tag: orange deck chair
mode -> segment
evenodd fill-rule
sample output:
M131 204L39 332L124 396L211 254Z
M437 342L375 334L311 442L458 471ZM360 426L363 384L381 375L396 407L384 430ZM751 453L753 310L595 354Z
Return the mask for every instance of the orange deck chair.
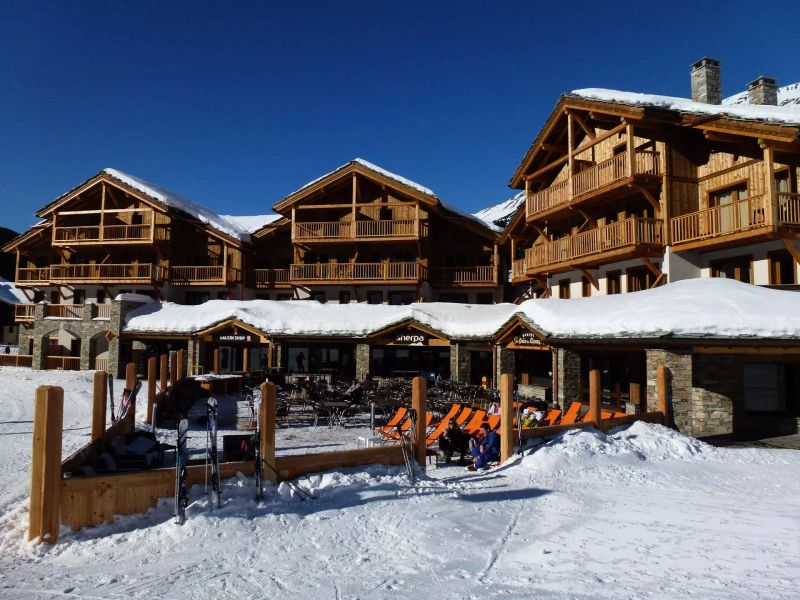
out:
M413 423L411 418L407 418L397 430L383 433L382 434L385 439L399 441L403 434L410 430ZM426 430L431 424L433 417L431 413L426 413Z
M501 416L499 415L490 415L486 420L489 425L490 430L495 430L500 426Z
M408 413L408 407L399 407L394 416L383 426L375 429L377 432L382 434L387 433L397 428L403 420L407 417Z
M474 410L470 407L465 407L458 415L455 420L457 425L460 427L462 427Z
M582 404L580 402L574 401L563 415L559 423L561 425L567 425L576 423L581 409Z
M544 421L544 425L555 425L558 420L560 416L562 411L559 409L550 409L547 414Z
M480 427L481 423L486 420L487 412L481 409L480 409L473 412L473 416L466 425L462 428L464 432L469 435L473 435Z
M452 405L450 410L443 417L428 436L425 443L429 446L438 440L445 430L448 422L456 416L461 409L461 405L456 403Z

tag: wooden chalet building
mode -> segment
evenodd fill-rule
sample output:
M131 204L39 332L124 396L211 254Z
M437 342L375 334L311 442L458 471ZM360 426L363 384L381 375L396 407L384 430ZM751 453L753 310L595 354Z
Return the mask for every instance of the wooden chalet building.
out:
M692 100L599 89L579 90L563 95L511 179L511 187L525 190L526 200L500 238L513 256L511 280L528 297L552 295L563 298L622 293L650 288L671 281L701 277L727 277L758 285L797 286L800 252L795 242L800 236L800 195L797 190L800 161L800 120L796 109L777 107L776 81L762 76L749 85L749 105L721 104L719 61L706 58L692 66Z

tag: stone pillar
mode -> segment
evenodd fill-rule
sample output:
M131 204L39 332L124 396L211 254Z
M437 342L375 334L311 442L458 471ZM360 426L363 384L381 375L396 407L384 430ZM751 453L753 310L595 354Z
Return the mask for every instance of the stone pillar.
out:
M92 339L91 330L89 330L89 334L82 336L80 340L80 370L93 370L94 366L92 363Z
M370 376L370 346L365 343L356 344L355 354L356 379L360 381L366 381Z
M120 358L120 336L112 329L111 331L113 335L112 339L108 342L108 372L115 375L118 378L122 376L122 371L119 358Z
M692 386L691 419L692 435L698 437L708 435L720 435L733 433L735 421L744 418L743 377L743 367L734 355L720 355L698 354L692 358Z
M191 376L196 374L196 368L198 364L200 353L200 341L196 338L193 337L188 340L187 345L187 374Z
M283 362L284 348L283 343L275 341L273 342L275 350L274 361L275 359L274 367L279 369L283 366Z
M656 386L657 370L660 365L666 366L668 370L667 389L667 404L668 408L667 423L670 426L674 425L680 431L688 435L694 435L692 427L692 357L688 350L677 349L673 350L649 349L646 353L646 374L647 382L645 396L643 400L645 410L649 412L657 410L657 391Z
M503 347L500 345L496 345L496 368L498 381L501 375L505 374L514 375L515 371L515 358L514 351Z
M468 383L471 375L471 362L468 348L457 342L452 342L450 348L450 364L451 372L450 376L451 380L462 383Z
M562 410L567 410L572 401L582 401L582 390L580 364L580 355L564 348L557 349L558 357L558 373L557 378L558 398L555 399Z
M46 360L46 349L42 333L45 328L44 315L45 303L37 303L34 310L35 320L35 324L33 329L32 368L37 369L44 369Z

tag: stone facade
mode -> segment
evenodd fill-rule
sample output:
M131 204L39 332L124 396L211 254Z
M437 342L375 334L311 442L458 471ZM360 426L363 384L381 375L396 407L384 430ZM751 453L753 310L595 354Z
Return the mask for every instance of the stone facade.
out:
M693 357L693 380L691 420L692 426L692 435L699 436L728 434L734 432L734 422L738 416L743 416L744 401L743 396L743 369L736 357L728 355L718 355L698 354Z
M720 61L710 58L704 58L693 64L691 68L691 89L693 101L717 105L721 104L721 84Z
M365 343L358 343L356 346L355 354L356 376L356 380L363 381L369 378L370 374L370 346Z
M557 362L557 382L558 394L557 403L562 410L566 410L572 401L580 401L582 397L581 373L580 369L581 365L580 354L561 348L557 350L558 355Z
M496 345L496 364L495 368L497 381L495 382L496 386L499 384L500 376L504 374L509 374L514 375L515 371L515 358L514 351L505 348L500 345Z
M470 381L471 373L471 365L470 348L462 343L452 342L450 348L450 364L451 372L450 376L451 380L458 382L467 383Z
M692 397L692 356L689 351L677 350L649 349L646 353L646 388L644 404L644 411L657 411L657 393L656 384L658 367L663 364L668 368L667 391L668 424L676 426L681 432L692 435L691 425Z

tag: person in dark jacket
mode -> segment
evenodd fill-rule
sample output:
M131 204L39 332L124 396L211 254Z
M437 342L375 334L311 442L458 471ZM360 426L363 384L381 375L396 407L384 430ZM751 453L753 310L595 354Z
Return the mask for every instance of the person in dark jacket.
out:
M455 422L453 419L449 419L447 427L439 439L439 445L440 455L448 465L451 462L453 454L456 452L460 453L459 464L464 465L467 461L466 456L469 454L468 449L468 437Z
M500 435L495 431L491 431L490 427L488 423L481 423L481 430L483 434L481 440L470 444L470 450L473 457L473 464L468 467L469 470L474 470L486 468L489 462L498 461L500 457Z

